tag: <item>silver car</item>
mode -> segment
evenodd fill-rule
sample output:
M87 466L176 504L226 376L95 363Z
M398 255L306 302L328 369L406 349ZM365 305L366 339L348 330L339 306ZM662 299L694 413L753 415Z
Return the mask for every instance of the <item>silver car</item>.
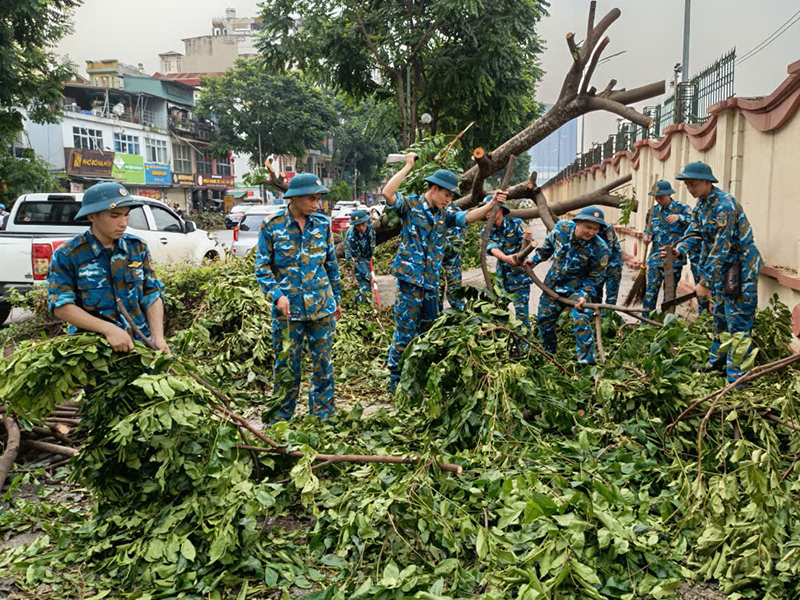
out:
M252 208L244 214L238 224L234 229L233 242L232 241L231 251L234 256L244 257L257 245L261 223L268 217L285 208L285 205L269 205L265 206Z

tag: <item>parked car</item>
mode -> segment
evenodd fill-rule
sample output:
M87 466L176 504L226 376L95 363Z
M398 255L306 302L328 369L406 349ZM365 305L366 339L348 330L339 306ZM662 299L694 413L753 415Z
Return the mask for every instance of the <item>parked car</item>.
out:
M356 210L363 210L369 214L371 218L376 218L380 216L380 212L376 217L372 210L377 207L369 207L363 204L356 202L338 202L331 215L331 230L335 233L341 233L347 230L352 212Z
M226 229L233 229L239 222L242 216L250 207L250 205L244 204L240 204L232 207L231 211L225 215L225 225Z
M0 323L5 321L11 308L5 298L12 288L25 292L44 282L52 253L63 242L86 230L90 224L87 219L75 220L83 194L26 194L18 198L11 212L5 231L0 232L0 254L3 258L0 268ZM225 248L201 229L197 229L194 222L181 219L166 203L145 197L131 196L144 205L131 209L128 232L141 238L148 244L154 263L162 263L189 261L199 265L204 259L226 260Z
M247 255L257 244L261 224L268 217L285 208L285 205L268 205L261 207L255 208L246 212L233 232L233 241L231 247L232 254L236 256L243 257Z

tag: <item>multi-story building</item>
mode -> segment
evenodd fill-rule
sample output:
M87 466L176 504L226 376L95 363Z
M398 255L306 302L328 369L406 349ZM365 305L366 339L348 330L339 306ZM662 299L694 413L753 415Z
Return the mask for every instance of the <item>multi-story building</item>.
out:
M87 72L90 84L94 86L124 89L124 80L126 76L146 76L142 62L135 66L123 63L116 59L103 59L101 60L87 60Z

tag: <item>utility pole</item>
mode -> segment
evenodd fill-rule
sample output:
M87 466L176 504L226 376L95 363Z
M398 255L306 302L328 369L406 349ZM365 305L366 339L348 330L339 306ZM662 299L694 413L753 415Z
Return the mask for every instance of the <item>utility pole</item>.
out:
M691 10L691 0L685 0L684 21L683 49L682 64L682 83L687 83L689 79L689 62L690 32Z
M259 162L260 167L266 166L264 164L262 153L261 135L260 130L260 121L258 124L259 128L258 133L258 140ZM266 193L265 184L261 182L260 186L262 199L262 203L266 203Z

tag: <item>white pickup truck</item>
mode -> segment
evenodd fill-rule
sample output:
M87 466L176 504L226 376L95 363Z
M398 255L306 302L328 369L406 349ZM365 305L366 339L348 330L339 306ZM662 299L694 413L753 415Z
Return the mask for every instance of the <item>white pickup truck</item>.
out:
M85 230L90 224L88 220L73 220L80 207L82 194L56 194L39 193L24 195L18 198L9 216L5 230L0 231L0 326L7 318L11 308L5 298L11 288L26 292L35 285L44 282L52 253L59 245ZM194 222L182 220L165 202L133 195L136 200L143 202L143 206L132 209L127 232L141 238L148 244L153 261L160 264L172 262L192 262L199 265L204 259L225 260L226 254L224 247L202 230L197 229Z

